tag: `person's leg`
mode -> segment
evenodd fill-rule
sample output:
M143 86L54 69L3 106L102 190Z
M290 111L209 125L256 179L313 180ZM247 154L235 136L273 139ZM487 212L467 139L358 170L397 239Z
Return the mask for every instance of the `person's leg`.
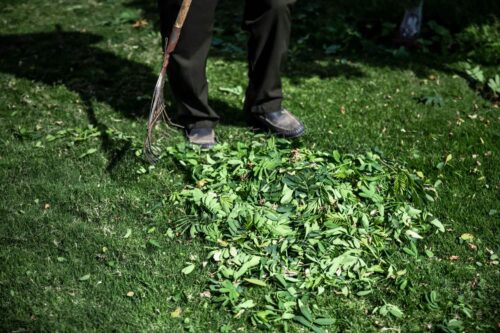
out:
M208 104L208 85L206 77L206 62L211 41L215 11L218 0L193 0L176 48L171 57L168 69L169 82L177 104L179 117L178 121L187 128L213 128L219 119L218 115L214 111ZM163 40L168 37L180 8L182 0L158 0L160 15L161 32Z
M249 33L248 51L249 83L246 93L244 110L249 121L253 125L266 128L279 135L287 137L297 137L303 134L305 129L303 124L294 116L282 107L283 97L281 79L281 73L288 49L291 29L291 8L295 0L245 0L244 27Z
M244 29L249 32L248 52L249 80L245 102L245 112L250 112L254 114L260 114L280 110L283 97L281 81L281 71L287 54L291 27L291 7L295 0L246 0L244 16Z

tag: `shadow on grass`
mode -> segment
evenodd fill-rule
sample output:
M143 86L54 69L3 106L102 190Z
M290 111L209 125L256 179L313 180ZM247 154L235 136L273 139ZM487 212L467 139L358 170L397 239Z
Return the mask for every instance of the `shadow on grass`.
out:
M106 103L116 110L128 117L134 118L146 115L150 96L156 78L149 67L140 63L124 59L93 46L103 38L92 33L70 32L57 30L53 32L12 35L0 35L0 71L49 85L64 85L70 90L77 93L86 104L90 107L92 100ZM92 109L88 116L91 123L98 122Z
M56 32L15 35L0 35L0 71L49 85L64 85L70 90L78 94L84 104L88 122L100 131L101 146L108 156L108 163L107 170L111 171L123 157L128 148L127 143L116 143L109 136L106 125L98 119L93 107L94 101L107 103L114 109L129 117L136 117L146 114L147 110L149 95L155 80L154 75L149 67L139 63L122 59L111 53L100 50L91 45L101 41L101 37L90 33L66 32L56 28Z
M108 155L107 171L111 171L130 148L128 143L114 141L108 134L108 127L97 116L93 106L94 101L104 103L128 118L146 120L151 96L157 75L151 67L138 62L124 59L116 55L93 46L102 40L101 36L90 33L62 31L56 27L54 32L23 34L0 35L0 72L8 73L16 76L50 85L63 85L79 95L84 105L89 123L99 129L102 148ZM210 102L220 115L222 124L236 126L246 126L242 111L219 99L211 99ZM316 71L321 76L339 75L345 73L361 75L357 70L344 65L324 66L310 64L309 68ZM300 76L304 73L291 71Z
M57 27L54 32L11 35L0 35L0 71L50 85L61 84L78 94L85 105L89 122L100 130L103 150L108 154L108 170L112 170L130 147L121 143L117 145L107 133L107 126L99 120L93 108L93 101L105 103L118 112L129 118L146 120L152 91L157 78L155 70L142 63L121 58L116 55L93 46L103 38L91 33L61 31ZM335 61L334 57L325 54L324 47L332 42L332 36L348 33L349 25L365 26L389 20L397 23L404 8L397 0L375 0L369 3L359 0L319 0L315 2L298 2L295 11L293 37L290 63L285 74L293 82L312 76L323 78L335 77L360 78L367 76L359 66L353 65L352 61L370 66L413 70L417 76L427 77L432 70L450 72L444 61L432 54L402 57L374 47L339 54L348 61ZM247 36L240 30L243 1L229 0L220 3L215 29L218 35L230 38L213 49L212 54L229 61L235 59L244 60L244 41ZM465 4L462 9L456 5L443 16L444 0L427 1L426 18L440 20L457 30L459 25L474 24L485 22L500 12L500 3L490 0L477 0L473 7ZM245 126L241 112L222 100L211 100L212 105L221 115L221 123L236 126ZM132 0L125 5L139 10L158 28L158 15L155 0ZM228 52L222 48L229 46L238 52ZM323 33L325 27L331 29L329 34Z
M84 104L88 122L99 130L103 150L108 154L108 171L112 170L130 148L130 143L116 142L109 136L107 127L97 116L93 106L94 101L105 103L128 118L145 120L149 111L150 99L157 77L152 68L138 62L127 60L93 46L100 41L103 37L89 33L60 31L57 27L55 32L26 34L0 35L0 72L12 74L18 77L40 82L49 85L63 85L79 95ZM220 112L223 117L222 122L226 124L240 126L244 124L241 113L228 104L221 100L213 100L213 104Z

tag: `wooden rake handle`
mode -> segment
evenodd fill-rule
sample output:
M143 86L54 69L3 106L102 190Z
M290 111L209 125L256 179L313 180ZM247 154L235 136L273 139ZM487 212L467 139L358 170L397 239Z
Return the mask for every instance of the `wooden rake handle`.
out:
M182 28L185 22L192 0L183 0L176 20L169 37L167 38L164 52L162 68L156 84L153 95L149 117L147 125L147 133L144 144L144 153L145 157L149 162L153 163L157 160L152 146L153 138L153 131L158 120L163 116L169 125L176 127L183 128L183 126L173 123L166 113L164 99L164 86L167 67L169 62L170 54L175 50L180 34ZM204 0L195 0L199 2Z
M183 0L175 23L170 34L166 48L166 54L169 54L173 52L176 46L179 39L180 33L183 26L191 5L192 0Z
M174 27L177 28L181 29L183 26L188 13L191 5L192 0L183 0L182 4L177 17Z

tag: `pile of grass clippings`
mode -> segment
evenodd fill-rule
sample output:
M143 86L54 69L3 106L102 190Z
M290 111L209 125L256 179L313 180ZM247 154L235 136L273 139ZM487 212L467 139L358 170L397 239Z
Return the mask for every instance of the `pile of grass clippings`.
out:
M425 204L436 197L435 186L423 180L423 175L415 175L400 165L386 161L371 152L361 155L342 154L337 151L323 152L305 148L293 148L288 141L256 135L246 143L241 142L220 144L211 151L204 152L182 144L168 148L168 155L183 166L193 181L181 191L173 193L169 199L187 215L176 224L177 231L195 237L204 237L210 248L209 258L216 263L217 270L210 281L210 294L213 300L232 310L237 318L247 312L253 324L270 328L280 327L287 331L290 319L316 332L322 332L324 326L334 330L336 320L325 315L315 302L316 297L321 294L344 295L354 294L360 297L370 294L380 281L391 281L395 289L404 289L410 278L404 267L396 267L390 257L397 253L413 256L418 253L416 241L435 232L445 232L442 223L425 209ZM372 310L382 315L403 317L405 313L396 305L386 304ZM192 263L183 269L183 274L191 274L198 264Z

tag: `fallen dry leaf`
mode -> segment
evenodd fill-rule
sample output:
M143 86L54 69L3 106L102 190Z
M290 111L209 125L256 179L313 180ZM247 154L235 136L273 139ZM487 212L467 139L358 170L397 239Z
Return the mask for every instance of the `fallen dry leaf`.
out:
M143 19L140 19L133 23L132 27L137 28L143 28L148 25L148 24L147 20Z
M196 182L196 187L199 188L201 188L208 182L204 179L200 180Z
M171 317L173 318L177 318L181 316L182 310L180 307L178 307L172 312L171 313Z
M301 157L300 153L300 149L296 148L297 149L293 149L291 152L290 160L293 162L297 162Z
M477 246L475 244L471 243L467 243L470 249L474 251L477 250Z
M475 236L470 233L463 233L460 237L460 239L466 241L470 242L474 240Z

